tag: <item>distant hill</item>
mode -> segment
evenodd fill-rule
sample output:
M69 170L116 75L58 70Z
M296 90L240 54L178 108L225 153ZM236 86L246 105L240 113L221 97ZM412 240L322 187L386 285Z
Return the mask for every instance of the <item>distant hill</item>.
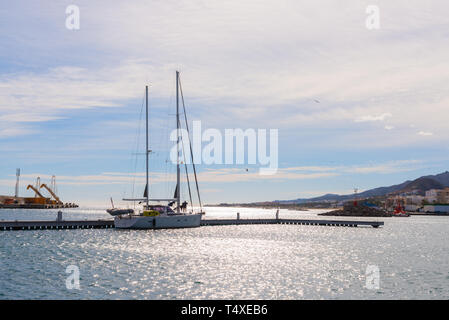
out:
M426 190L433 189L440 189L445 187L449 187L449 171L435 175L430 175L421 177L412 181L409 180L399 184L385 187L380 187L372 189L357 194L357 197L364 198L380 196L384 196L391 193L396 193L409 192L413 190L417 190L419 194L424 194ZM319 197L298 199L292 200L286 200L274 201L280 203L300 203L326 201L344 201L353 199L354 195L352 194L347 195L327 194Z
M399 194L400 193L416 191L420 194L423 195L425 194L425 191L432 189L441 189L445 187L443 184L431 178L425 177L421 177L407 184L405 187L398 191L394 192Z
M445 172L440 174L434 175L424 176L424 178L430 178L442 184L443 186L448 187L449 185L449 171L447 171Z

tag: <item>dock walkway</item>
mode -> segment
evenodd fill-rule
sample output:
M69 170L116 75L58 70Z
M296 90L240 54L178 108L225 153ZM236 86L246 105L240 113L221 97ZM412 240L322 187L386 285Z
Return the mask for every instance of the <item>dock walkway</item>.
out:
M114 227L114 220L85 220L69 221L71 220L55 221L48 220L46 221L0 221L0 231L5 230L29 230L52 229L89 229L110 228Z
M201 226L233 225L265 224L283 224L304 225L333 226L352 227L363 226L371 226L375 228L384 225L384 221L355 221L333 220L311 219L205 219L201 221Z
M238 225L274 224L306 225L323 226L357 227L358 226L371 226L375 228L384 225L384 221L356 221L334 220L308 219L203 219L201 222L201 226L215 226ZM52 229L56 230L67 229L93 229L114 228L114 220L73 220L53 221L49 220L47 221L0 221L0 231L15 230L39 230Z

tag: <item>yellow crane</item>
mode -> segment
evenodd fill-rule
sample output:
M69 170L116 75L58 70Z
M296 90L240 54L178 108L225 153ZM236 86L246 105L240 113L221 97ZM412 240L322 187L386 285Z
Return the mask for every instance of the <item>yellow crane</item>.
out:
M27 186L27 190L29 190L31 188L36 194L37 195L42 198L46 198L34 187L35 186L29 185Z
M54 198L57 202L57 203L62 204L62 202L59 198L46 184L42 184L40 187L40 188L44 188L47 189L47 190Z

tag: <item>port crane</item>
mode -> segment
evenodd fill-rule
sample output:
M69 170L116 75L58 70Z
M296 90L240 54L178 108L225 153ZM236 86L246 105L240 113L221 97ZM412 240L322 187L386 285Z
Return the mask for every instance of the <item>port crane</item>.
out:
M28 184L26 190L32 190L35 194L32 196L19 197L19 186L21 169L16 169L16 188L14 196L0 196L0 209L5 208L41 209L68 208L76 208L79 206L74 203L63 203L57 195L56 178L53 174L50 187L41 183L40 177L37 177L35 184ZM41 188L47 189L51 196L47 197L43 195Z
M56 201L57 203L62 204L62 202L59 198L46 184L43 184L39 187L41 188L45 188L53 197Z
M32 185L28 185L27 188L27 190L32 189L36 194L38 196L41 198L46 198Z

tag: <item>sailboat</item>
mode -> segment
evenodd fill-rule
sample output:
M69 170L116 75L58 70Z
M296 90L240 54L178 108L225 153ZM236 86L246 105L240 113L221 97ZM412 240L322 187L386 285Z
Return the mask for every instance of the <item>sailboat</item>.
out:
M179 101L180 84L179 73L180 72L176 71L176 109L177 131L178 135L177 142L177 182L173 198L159 199L153 199L149 197L149 154L150 152L148 142L148 86L146 86L146 176L146 185L144 193L144 198L134 199L122 199L125 201L136 201L143 202L143 210L139 212L129 211L117 209L107 210L110 214L114 216L114 222L115 228L124 229L154 229L177 228L186 228L199 227L201 223L201 218L204 212L194 213L195 212L185 213L187 202L184 201L181 205L180 188L180 138ZM201 209L201 203L196 175L196 169L192 160L194 170L198 196ZM187 119L185 113L184 99L182 99L183 103L186 125L187 127ZM170 206L176 204L175 210ZM158 204L150 204L150 202L157 202ZM189 186L189 193L191 196L190 189L190 183ZM168 204L160 204L162 202Z

